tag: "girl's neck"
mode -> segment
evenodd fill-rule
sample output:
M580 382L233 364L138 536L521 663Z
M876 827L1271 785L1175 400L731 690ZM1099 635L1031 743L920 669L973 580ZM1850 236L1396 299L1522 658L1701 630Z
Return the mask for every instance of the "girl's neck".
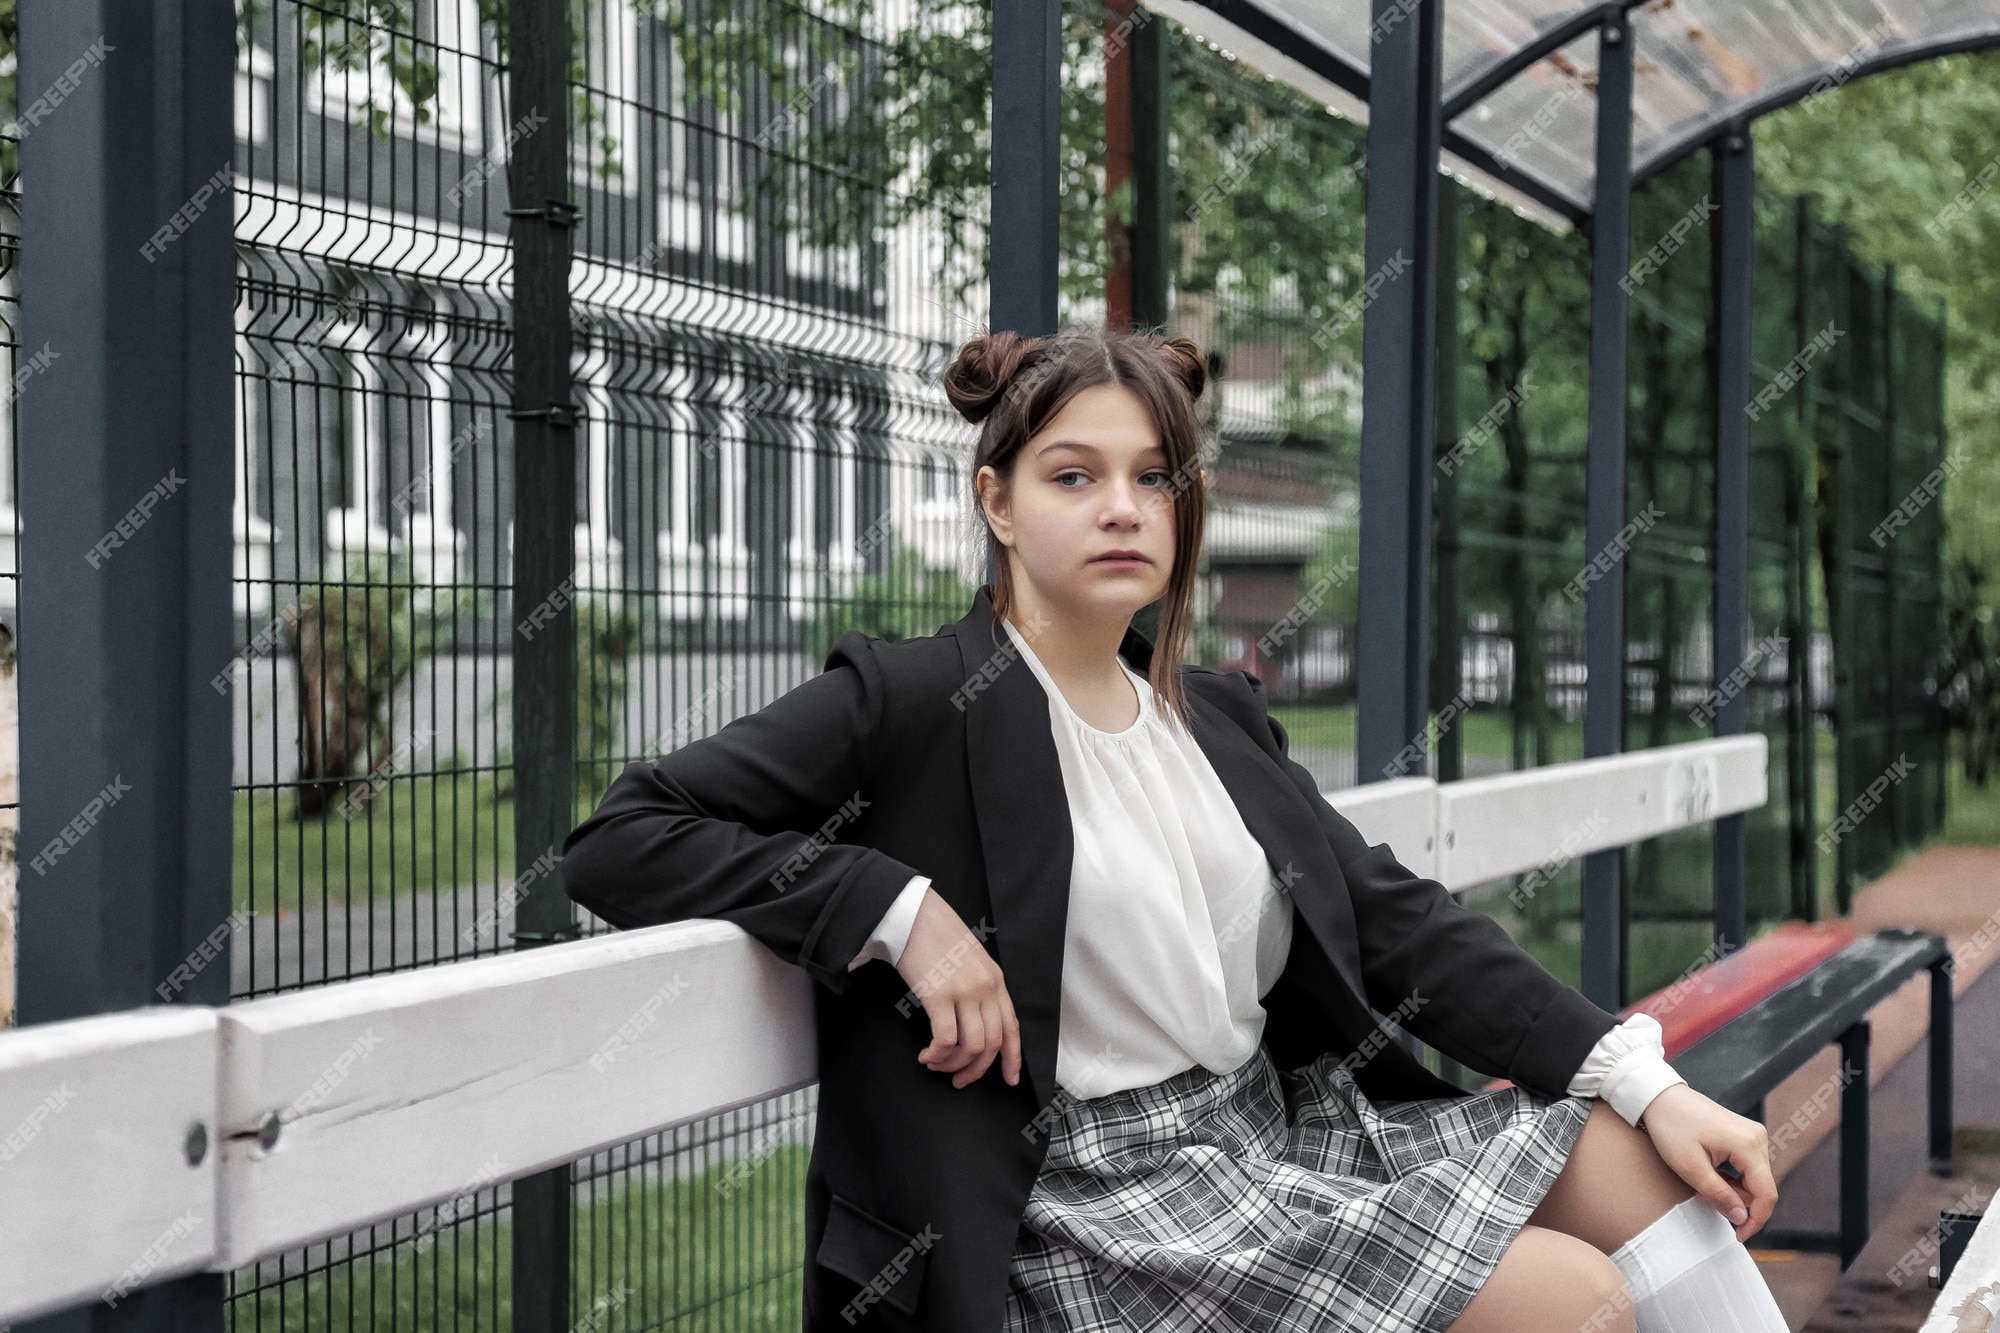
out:
M1121 690L1128 688L1116 657L1130 625L1130 615L1118 619L1086 618L1063 614L1030 596L1023 596L1017 587L1014 603L1006 617L1014 631L1029 644L1039 661L1053 676L1068 683L1116 685Z

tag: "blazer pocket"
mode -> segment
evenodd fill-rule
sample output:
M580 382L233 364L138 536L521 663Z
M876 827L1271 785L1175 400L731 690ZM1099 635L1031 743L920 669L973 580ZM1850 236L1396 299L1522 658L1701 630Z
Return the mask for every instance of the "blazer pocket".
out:
M932 1239L928 1225L922 1234L912 1235L871 1214L838 1192L834 1192L816 1262L855 1283L865 1291L874 1288L886 1304L909 1315L916 1315Z

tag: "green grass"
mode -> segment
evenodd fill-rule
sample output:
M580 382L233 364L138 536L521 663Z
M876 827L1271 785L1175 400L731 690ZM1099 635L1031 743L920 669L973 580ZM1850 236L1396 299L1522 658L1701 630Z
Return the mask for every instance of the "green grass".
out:
M1941 844L2000 846L2000 778L1991 779L1983 789L1965 778L1961 759L1964 737L1962 732L1952 732L1946 785L1945 822L1937 840Z
M296 820L291 790L236 792L234 820L234 906L264 914L390 900L413 892L510 881L516 876L514 813L509 774L487 773L393 779L351 819L343 818L337 802L323 818ZM595 809L596 795L578 792L574 822L580 822Z
M292 792L265 789L237 793L234 823L234 904L263 914L390 898L415 891L514 878L514 820L511 796L497 793L495 774L437 777L390 780L352 820L343 817L337 805L322 818L296 820Z
M1293 745L1351 749L1355 744L1355 706L1278 706L1272 706L1271 713L1283 724ZM1452 724L1460 730L1465 755L1507 760L1512 755L1514 720L1510 709L1478 708L1457 715ZM1567 721L1553 717L1549 723L1551 762L1580 758L1584 752L1582 720ZM1668 743L1707 738L1708 733L1681 718L1669 729Z
M665 1181L627 1173L624 1185L579 1184L573 1214L574 1321L579 1327L663 1329L684 1333L796 1333L802 1316L803 1186L808 1149L787 1143L758 1161L751 1151L739 1176L727 1165ZM484 1215L441 1227L419 1243L419 1221L398 1220L394 1245L383 1226L377 1251L357 1254L352 1261L256 1290L250 1270L237 1274L229 1312L232 1327L276 1333L351 1327L393 1328L409 1333L499 1333L511 1327L511 1224Z

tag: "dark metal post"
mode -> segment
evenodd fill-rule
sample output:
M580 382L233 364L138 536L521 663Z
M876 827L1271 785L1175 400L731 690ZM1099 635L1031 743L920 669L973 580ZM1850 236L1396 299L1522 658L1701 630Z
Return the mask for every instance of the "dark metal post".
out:
M1421 747L1412 763L1405 746L1423 747L1429 736L1427 699L1431 448L1436 368L1435 329L1438 179L1441 126L1441 0L1420 0L1413 14L1406 0L1373 0L1371 104L1367 142L1365 273L1362 290L1335 319L1351 318L1352 303L1359 302L1363 321L1363 386L1358 653L1357 781L1424 774L1428 763Z
M1433 466L1436 470L1434 515L1435 549L1433 653L1431 659L1431 698L1450 700L1463 688L1463 611L1461 603L1460 459L1452 456L1459 434L1460 355L1458 314L1459 216L1462 201L1457 187L1442 186L1437 214L1437 383ZM1454 781L1463 776L1463 729L1455 725L1437 738L1433 772L1438 781Z
M1858 645L1854 615L1856 605L1851 513L1853 507L1838 496L1830 508L1834 568L1824 574L1831 633L1834 683L1835 809L1850 802L1863 784L1859 774L1859 701L1862 685L1855 670ZM1827 272L1815 277L1828 286L1835 328L1852 332L1857 311L1852 309L1853 289L1848 269L1850 253L1844 224L1834 222L1831 242L1822 245L1820 228L1814 228L1814 251L1828 256ZM1856 476L1849 463L1860 451L1854 444L1863 435L1846 411L1833 412L1822 448L1825 452L1824 467L1833 477ZM1856 869L1855 834L1835 840L1835 916L1850 916ZM1856 393L1866 350L1851 336L1841 343L1835 357L1847 395ZM1804 346L1814 333L1807 323L1800 325L1798 346Z
M1600 27L1595 166L1595 204L1592 220L1592 291L1589 381L1586 546L1585 554L1587 663L1585 757L1615 754L1623 749L1623 553L1617 543L1626 521L1627 309L1631 179L1633 57L1630 27L1622 13ZM1611 1013L1622 1009L1621 848L1587 853L1583 864L1582 992Z
M1435 552L1433 650L1430 663L1430 697L1450 700L1463 686L1463 612L1461 602L1461 569L1459 459L1437 470L1434 512ZM1459 214L1463 201L1456 187L1441 185L1437 213L1437 335L1434 467L1456 447L1459 430L1459 394L1460 360L1457 286L1459 263ZM1455 725L1437 737L1433 774L1440 783L1463 777L1463 730ZM1437 1054L1439 1074L1449 1083L1463 1084L1462 1065L1441 1051Z
M1058 320L1058 292L1061 17L1061 0L1009 0L994 6L992 68L992 174L989 267L989 328L1036 336L1055 334ZM989 557L985 578L990 585L996 577L995 557Z
M1722 695L1713 726L1717 737L1745 732L1745 691L1732 685L1733 673L1748 666L1748 575L1752 297L1754 242L1754 155L1749 127L1741 122L1730 125L1711 146L1714 191L1718 199L1719 223L1711 251L1715 362L1713 369L1717 405L1715 499L1714 656L1715 687ZM1747 908L1745 894L1746 816L1740 812L1716 819L1713 840L1713 924L1718 951L1731 952L1747 943Z
M1898 467L1900 451L1897 370L1897 288L1894 262L1887 262L1880 279L1879 316L1881 408L1882 468L1878 478L1870 481L1879 488L1879 499L1871 497L1870 509L1877 513L1891 512L1904 497L1895 488L1906 483ZM1901 694L1899 636L1891 633L1878 668L1888 673L1883 722L1884 754L1897 758L1905 752ZM1897 542L1891 541L1879 546L1882 615L1888 627L1900 624L1901 589ZM1903 784L1897 783L1886 794L1883 813L1888 819L1892 852L1912 844L1919 829L1907 817L1908 798Z
M1929 1170L1935 1177L1952 1175L1954 1106L1953 1099L1953 1002L1954 956L1948 951L1928 965L1930 977L1930 1021L1928 1037Z
M1937 454L1941 462L1950 450L1946 373L1941 370L1933 378L1934 401L1931 405L1932 419L1938 423ZM1948 779L1942 765L1949 762L1949 734L1939 739L1940 772L1932 786L1932 804L1929 829L1942 830L1946 816ZM1937 356L1941 359L1947 355L1948 327L1948 301L1940 295L1937 299L1935 324L1938 331ZM1946 609L1939 603L1935 632L1942 641ZM1941 551L1927 558L1940 564L1943 556ZM1943 540L1942 524L1940 524L1939 541Z
M21 336L16 368L22 525L19 643L20 765L18 1020L23 1026L169 1003L227 1004L231 972L225 955L176 987L167 978L231 917L231 537L235 270L231 94L236 16L223 0L161 5L75 0L21 7L18 84L24 109L48 89L51 104L21 118L22 231ZM225 1275L202 1272L15 1326L22 1333L223 1329ZM59 1210L59 1199L20 1203Z
M1839 1229L1840 1267L1844 1273L1866 1243L1870 1226L1869 1189L1869 1141L1870 1021L1864 1017L1842 1033L1839 1039L1842 1084L1839 1135L1840 1180Z
M575 569L576 469L568 283L574 210L569 181L569 23L564 0L513 0L510 15L509 113L513 122L535 115L538 129L519 138L510 150L507 174L514 268L513 499L513 701L517 883L523 891L516 908L514 944L524 950L575 935L574 908L551 869L563 839L574 824L576 665ZM566 1164L514 1181L511 1189L512 1325L516 1333L555 1333L570 1327L571 1172Z
M993 123L989 327L1037 336L1054 334L1058 322L1059 120L1061 0L1009 0L994 7L992 118Z
M1167 24L1152 18L1136 27L1131 35L1132 159L1134 178L1134 215L1131 236L1132 310L1134 327L1141 329L1165 329L1170 319L1170 256L1172 252L1172 182L1168 135L1172 36ZM1147 17L1151 11L1137 9L1136 16Z
M1811 653L1813 626L1812 570L1819 557L1813 516L1817 513L1813 394L1795 392L1789 400L1799 429L1799 443L1786 450L1791 470L1787 498L1787 527L1792 566L1788 589L1788 697L1792 711L1791 753L1793 781L1789 828L1795 916L1809 922L1818 922L1817 784L1817 711L1813 696ZM1793 331L1805 331L1811 282L1811 214L1807 196L1793 197Z

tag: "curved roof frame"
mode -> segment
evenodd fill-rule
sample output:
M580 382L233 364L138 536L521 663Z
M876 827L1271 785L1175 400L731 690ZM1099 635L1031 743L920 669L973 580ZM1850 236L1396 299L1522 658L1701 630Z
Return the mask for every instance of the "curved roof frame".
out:
M1743 125L1806 99L1828 74L1822 69L1809 78L1804 75L1741 107L1717 115L1680 137L1665 149L1634 164L1632 183L1635 187L1700 148L1733 125ZM2000 16L1996 18L1991 32L1932 43L1913 44L1856 64L1842 83L1901 68L1923 60L2000 48Z
M1559 227L1582 224L1595 210L1595 201L1580 201L1566 185L1517 161L1507 161L1455 123L1530 70L1560 56L1565 47L1595 34L1604 24L1648 7L1652 0L1605 0L1569 12L1511 51L1498 56L1444 91L1442 145L1448 165ZM1171 15L1214 41L1230 36L1263 59L1267 72L1328 103L1330 110L1365 120L1371 91L1370 71L1280 10L1287 0L1158 0L1149 6ZM2000 47L2000 13L1976 32L1913 40L1858 61L1845 57L1813 65L1744 102L1724 102L1634 157L1632 184L1640 184L1730 129L1806 99L1833 77L1843 83L1931 58Z

